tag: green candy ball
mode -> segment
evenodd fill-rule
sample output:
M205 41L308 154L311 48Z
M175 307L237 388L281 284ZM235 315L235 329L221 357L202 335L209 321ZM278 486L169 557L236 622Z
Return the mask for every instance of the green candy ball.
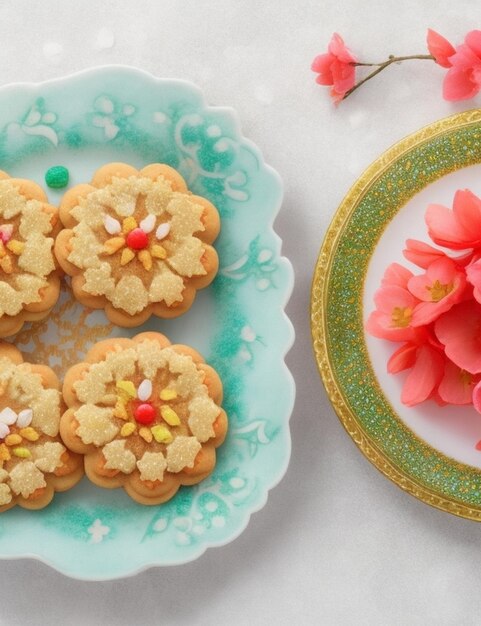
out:
M48 169L45 175L45 181L49 188L57 188L55 189L66 187L69 181L69 173L68 169L63 166L55 166Z

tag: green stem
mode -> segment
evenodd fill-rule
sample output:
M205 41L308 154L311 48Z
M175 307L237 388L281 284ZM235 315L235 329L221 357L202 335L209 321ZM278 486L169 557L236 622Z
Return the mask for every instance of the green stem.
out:
M356 84L344 95L343 100L345 99L363 84L381 72L392 64L401 62L407 60L412 60L416 59L425 60L435 60L432 55L416 55L400 56L398 57L391 55L388 60L382 63L365 63L355 62L351 64L355 66L372 67L376 67L376 69Z

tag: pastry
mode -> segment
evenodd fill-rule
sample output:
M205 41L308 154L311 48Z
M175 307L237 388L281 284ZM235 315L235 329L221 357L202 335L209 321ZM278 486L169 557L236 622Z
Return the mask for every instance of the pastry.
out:
M180 486L198 483L212 472L216 461L216 449L224 440L227 428L227 417L220 405L222 400L222 384L214 369L206 365L199 354L187 346L170 344L166 337L158 333L142 333L131 339L110 339L97 343L87 355L85 362L73 366L66 375L62 392L68 409L62 417L60 429L63 440L70 450L85 455L85 470L89 479L98 486L108 488L123 487L132 498L142 504L159 504L171 498Z
M56 266L53 251L54 238L59 230L58 215L57 209L47 203L47 197L44 191L34 182L22 179L11 178L4 172L0 172L0 337L10 336L18 332L26 321L40 320L47 316L57 300L60 292L60 278Z
M83 474L82 457L68 451L61 441L59 435L59 425L63 407L59 381L53 371L47 366L24 363L21 353L12 345L1 342L0 347L0 513L16 505L30 509L39 509L48 505L56 491L65 491L78 482Z
M210 202L189 192L182 177L174 170L166 165L152 164L139 171L124 163L112 163L102 167L94 174L91 184L76 185L66 193L60 207L60 219L65 227L56 238L55 252L61 266L68 275L72 276L72 288L77 299L87 307L103 309L112 323L126 327L134 327L144 323L152 314L162 318L176 317L187 311L193 302L197 290L207 286L213 280L218 268L218 256L211 245L219 231L219 217L216 209Z

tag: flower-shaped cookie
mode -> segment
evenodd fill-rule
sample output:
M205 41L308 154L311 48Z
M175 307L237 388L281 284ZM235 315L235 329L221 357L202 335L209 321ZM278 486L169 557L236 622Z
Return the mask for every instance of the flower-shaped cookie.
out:
M4 337L17 333L26 321L40 320L47 316L57 300L60 292L60 278L56 268L53 250L54 239L60 227L57 209L47 203L47 197L44 191L33 181L11 178L5 172L0 172L0 337Z
M181 176L169 166L152 164L139 171L128 165L120 163L111 163L101 168L95 173L91 184L78 185L65 194L60 209L60 218L66 228L57 237L55 250L60 266L71 276L74 294L80 302L89 307L104 309L109 319L116 325L131 327L142 324L153 314L163 318L179 316L191 306L197 290L207 286L213 279L218 269L218 256L211 245L219 231L219 216L214 206L206 200L189 192Z
M61 442L59 435L59 425L62 412L62 401L59 382L53 371L46 366L24 363L20 352L10 344L1 343L0 348L0 513L18 504L24 508L37 509L45 507L52 499L55 491L65 491L78 482L83 474L82 457L67 450Z
M65 377L63 392L68 408L61 420L61 434L66 445L72 450L85 455L85 471L90 480L101 487L111 488L123 486L132 498L142 504L158 504L171 498L181 485L196 484L212 472L216 461L216 449L224 440L227 428L227 417L220 405L222 398L222 385L216 372L193 349L180 345L171 345L163 335L156 333L142 333L131 339L110 339L97 343L87 355L86 361L72 367Z

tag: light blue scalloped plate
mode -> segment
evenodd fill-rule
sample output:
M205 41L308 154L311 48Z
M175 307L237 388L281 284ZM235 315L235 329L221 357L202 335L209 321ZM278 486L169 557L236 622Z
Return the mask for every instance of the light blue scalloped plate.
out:
M247 525L250 515L265 504L268 492L286 472L290 454L289 420L296 388L283 359L295 339L293 329L283 310L293 288L293 269L281 253L281 243L272 226L281 204L282 186L279 176L265 164L258 148L242 136L236 114L232 109L207 106L199 89L184 81L162 80L128 67L104 67L38 85L20 84L0 88L0 168L15 176L31 178L45 187L44 174L51 165L62 164L70 170L72 184L89 180L96 169L105 162L122 160L136 166L162 161L181 171L192 191L210 199L220 211L223 229L216 245L220 260L220 274L209 288L199 293L192 309L179 320L152 321L143 327L165 333L174 342L190 343L220 372L225 388L224 406L231 420L228 438L218 453L218 461L213 475L197 486L182 488L171 502L154 508L137 505L121 490L102 490L85 481L65 494L57 494L52 504L43 511L30 512L16 508L0 516L0 558L38 558L68 576L91 580L111 579L130 575L148 567L179 564L198 558L208 547L226 544L238 536ZM48 190L51 201L57 204L62 193ZM114 334L127 336L139 332L116 329Z

